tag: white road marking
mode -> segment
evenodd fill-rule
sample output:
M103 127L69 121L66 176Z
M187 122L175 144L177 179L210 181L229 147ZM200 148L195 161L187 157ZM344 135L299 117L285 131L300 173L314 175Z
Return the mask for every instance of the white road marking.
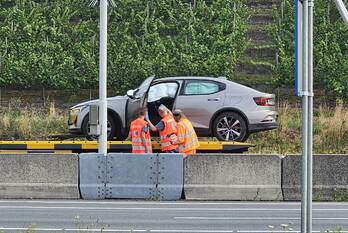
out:
M294 230L290 231L278 230L273 230L269 231L263 230L238 230L235 232L240 233L300 233L301 231ZM313 230L312 232L314 233L321 232L323 231L321 231ZM338 231L341 233L348 233L348 231Z
M300 209L294 209L270 208L266 209L258 208L200 208L178 207L169 208L157 207L96 207L66 206L1 206L0 204L0 209L67 209L90 210L147 210L151 211L155 210L164 211L172 210L177 211L300 211ZM313 209L313 211L348 211L348 209Z
M95 211L102 210L128 210L151 211L155 210L160 211L292 211L299 212L301 209L275 208L220 208L216 207L216 208L200 208L178 207L166 207L168 208L160 207L96 207L90 206L92 207L70 206L1 206L0 204L0 209L65 209L88 210L97 210ZM348 209L315 209L314 207L313 211L348 211Z
M298 220L302 219L298 217L268 217L264 216L260 217L196 217L192 216L190 217L186 217L182 216L184 217L174 217L174 219L189 220ZM315 220L348 220L348 218L337 218L323 217L313 218L311 219Z
M80 229L68 228L33 228L33 231L46 231L50 232L55 231L61 231L65 232L67 231L82 232L80 231L87 232L149 232L146 230L128 229L103 229L105 228L98 229L86 229L78 228ZM4 230L21 231L28 231L28 228L6 228L0 227L0 230Z
M119 205L126 204L153 205L264 205L268 206L275 205L296 206L300 206L302 204L299 202L256 202L242 202L238 201L234 202L224 202L202 201L201 202L195 201L163 201L159 202L153 201L120 201L116 200L104 201L106 200L96 201L85 200L75 201L55 200L51 201L41 200L17 200L11 199L13 200L0 200L0 203L36 203L57 204L62 204L60 203L70 204L115 204ZM348 206L348 203L317 202L312 205L317 205Z
M49 232L56 231L68 232L66 231L75 232L82 232L80 231L89 232L161 232L182 233L184 232L189 233L231 233L235 232L240 233L300 233L300 231L292 230L293 231L275 230L270 231L264 230L239 230L235 231L231 230L153 230L131 229L86 229L78 228L80 229L68 228L35 228L32 230L39 231L45 231ZM0 230L24 231L28 231L28 228L21 228L9 227L5 228L0 226ZM339 231L342 233L348 233L348 231ZM321 232L313 230L312 232L314 233Z
M300 233L301 231L290 231L278 230L280 231L274 230L270 231L260 230L262 231L256 230L239 230L241 231L237 231L235 232L244 233ZM319 231L311 231L314 233L321 232Z
M174 232L181 233L231 233L235 231L232 230L150 230L150 232L172 232L176 233Z
M299 233L302 231L282 231L284 230L279 231L273 230L275 231L271 230L273 231L266 231L250 230L239 230L241 231L237 231L235 232L244 233L291 233L289 232L294 233ZM317 232L321 232L319 231L312 231L313 233Z
M227 202L202 201L188 201L184 200L180 201L160 201L162 202L154 201L123 201L113 200L107 201L103 200L99 201L85 200L74 201L56 200L36 200L10 199L5 200L0 200L0 203L9 203L13 202L18 203L54 203L81 204L130 204L153 205L231 205L253 205L257 204L264 205L277 205L281 204L288 205L300 205L300 202L268 202L270 203L262 202L239 202L241 201L232 202L226 201Z

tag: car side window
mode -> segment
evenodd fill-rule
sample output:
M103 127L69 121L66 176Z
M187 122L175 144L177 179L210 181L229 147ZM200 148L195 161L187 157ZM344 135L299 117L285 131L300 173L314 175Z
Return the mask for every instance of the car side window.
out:
M206 95L216 93L220 91L221 89L219 83L212 81L203 81L200 80L196 81L188 81L186 85L183 94L186 95Z
M148 102L153 102L165 97L175 98L175 95L177 91L178 87L178 83L174 82L164 82L166 83L162 83L156 84L150 87L148 95Z

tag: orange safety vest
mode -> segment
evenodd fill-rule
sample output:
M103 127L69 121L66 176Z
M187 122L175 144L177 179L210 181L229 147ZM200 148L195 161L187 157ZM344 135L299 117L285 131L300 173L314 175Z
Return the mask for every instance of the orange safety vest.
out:
M160 121L163 121L164 125L164 130L160 131L159 130L161 149L163 151L169 151L178 148L178 145L172 145L171 142L171 136L176 133L177 124L172 115L168 114Z
M146 149L142 142L141 137L142 130L148 123L144 120L138 118L132 122L130 127L132 142L132 153L146 153ZM147 152L152 153L152 147L149 129L145 132L145 139L146 145L149 150L150 151Z
M177 135L179 141L183 141L184 143L179 145L179 153L183 153L188 154L191 152L195 151L200 145L196 134L191 123L188 119L183 118L179 121L178 126L178 131Z

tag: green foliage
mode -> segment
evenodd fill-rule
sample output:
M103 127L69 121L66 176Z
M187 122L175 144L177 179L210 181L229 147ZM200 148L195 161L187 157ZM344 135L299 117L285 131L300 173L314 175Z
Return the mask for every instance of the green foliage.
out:
M231 77L237 62L243 53L247 44L245 37L248 14L243 0L216 0L212 1L196 0L189 1L185 0L116 0L116 8L109 8L108 55L108 85L122 91L135 86L148 76L155 73L157 77L184 75L206 75ZM89 0L67 0L63 1L33 0L10 0L0 3L0 86L17 87L40 87L72 89L98 86L98 59L99 52L98 7L88 7Z
M333 230L326 230L327 233L341 233L343 230L343 228L339 226L340 227L337 227Z
M335 94L339 97L348 97L348 42L348 31L336 8L333 1L315 0L314 25L314 84L323 87L329 93ZM294 32L295 28L294 15L294 2L291 0L284 0L282 9L278 8L274 10L275 19L276 23L270 26L270 32L273 40L276 45L279 60L279 64L275 68L275 77L273 81L279 86L291 86L294 82L294 61L295 43Z

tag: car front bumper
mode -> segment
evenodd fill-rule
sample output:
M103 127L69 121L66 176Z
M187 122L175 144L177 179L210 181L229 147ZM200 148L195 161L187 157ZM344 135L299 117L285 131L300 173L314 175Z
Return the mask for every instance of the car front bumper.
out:
M78 127L74 124L70 124L70 121L68 124L69 129L69 133L74 135L78 135L82 134L82 132L81 128Z
M78 116L77 114L72 114L70 111L68 123L69 131L72 134L77 135L82 134L82 132L81 128L76 125Z

